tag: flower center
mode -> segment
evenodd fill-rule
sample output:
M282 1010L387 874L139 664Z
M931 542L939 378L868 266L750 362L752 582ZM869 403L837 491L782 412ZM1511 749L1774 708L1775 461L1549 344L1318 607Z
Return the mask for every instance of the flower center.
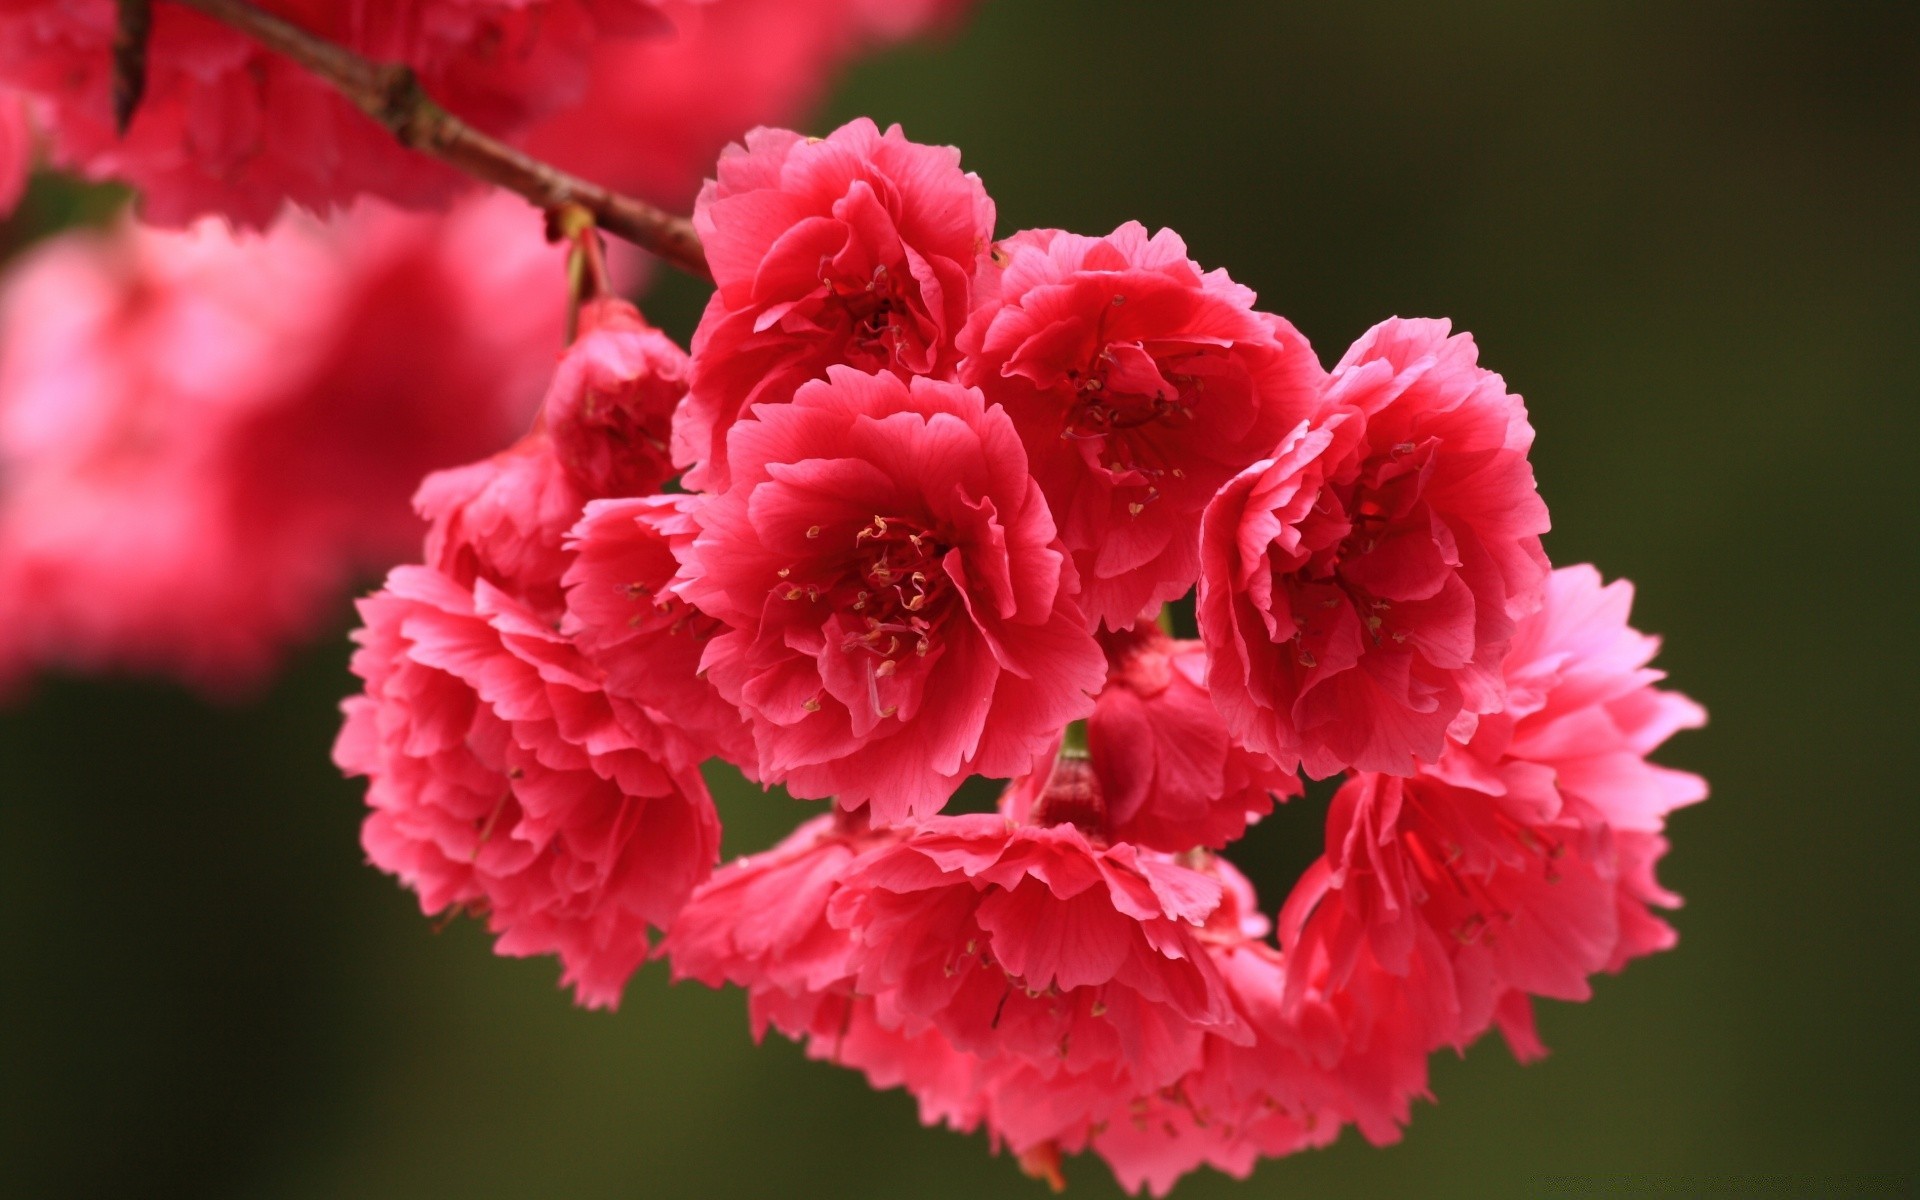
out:
M1301 665L1312 669L1318 662L1311 648L1327 635L1318 610L1337 610L1344 601L1360 619L1370 643L1378 647L1385 639L1401 645L1408 639L1406 630L1389 628L1393 605L1353 579L1344 567L1349 560L1372 552L1396 524L1404 520L1420 500L1423 458L1413 443L1400 443L1381 461L1370 463L1357 479L1343 487L1331 484L1300 527L1301 542L1308 559L1297 569L1276 573L1276 585L1284 586L1296 596L1295 610L1301 626L1294 636Z
M877 515L854 534L835 581L825 586L787 585L786 598L824 601L834 613L851 614L856 627L842 636L841 651L862 656L870 695L876 715L891 716L895 707L881 704L878 682L896 674L902 663L925 658L939 646L939 630L954 588L940 561L951 547L923 526L904 518ZM821 535L818 525L808 531L809 538Z
M878 265L865 282L822 279L831 299L846 315L848 330L847 358L850 364L869 369L894 366L907 351L910 317L909 304L886 265Z
M1196 379L1163 373L1160 365L1137 344L1105 346L1084 371L1071 369L1067 374L1076 391L1067 418L1067 437L1101 437L1130 431L1161 422L1189 423L1193 417L1192 402L1181 386L1194 387Z
M1169 447L1163 444L1166 435L1189 428L1196 420L1195 405L1205 385L1200 376L1182 371L1179 358L1157 358L1138 342L1106 344L1085 368L1065 373L1073 393L1065 414L1063 439L1100 442L1097 453L1101 465L1122 483L1146 487L1146 494L1133 507L1135 514L1155 498L1167 477L1184 478L1184 470L1170 463Z

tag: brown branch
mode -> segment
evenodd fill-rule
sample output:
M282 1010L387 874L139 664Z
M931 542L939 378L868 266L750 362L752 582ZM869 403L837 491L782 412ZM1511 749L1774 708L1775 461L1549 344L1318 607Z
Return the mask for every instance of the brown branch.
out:
M410 148L427 153L475 177L517 193L552 214L571 206L590 212L600 228L648 250L675 267L705 279L712 276L692 222L557 169L471 127L429 98L410 67L377 63L241 0L174 0L242 32L323 77Z

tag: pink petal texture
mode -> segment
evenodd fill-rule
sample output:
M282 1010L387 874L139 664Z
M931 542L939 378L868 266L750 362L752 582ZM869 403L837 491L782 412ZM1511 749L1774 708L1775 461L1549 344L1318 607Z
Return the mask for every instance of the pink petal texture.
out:
M1109 637L1110 675L1089 723L1089 761L1101 785L1109 838L1174 853L1202 846L1218 849L1237 839L1279 800L1301 795L1298 775L1233 742L1204 685L1205 651L1197 641L1172 639L1150 624L1134 633Z
M117 225L107 231L64 234L32 250L9 272L0 295L0 677L43 667L165 672L218 692L251 686L275 664L286 645L319 629L352 579L407 557L421 530L406 501L425 472L490 453L525 429L563 339L564 253L544 242L539 214L515 198L496 196L439 217L409 216L369 203L328 224L292 217L265 235L235 235L209 220L179 233Z
M1440 756L1450 728L1502 707L1500 665L1519 620L1537 608L1548 567L1538 537L1549 525L1526 457L1533 437L1523 406L1498 376L1479 367L1473 342L1441 322L1393 320L1378 325L1356 343L1326 381L1320 415L1293 428L1266 457L1232 478L1207 505L1202 526L1198 616L1209 658L1208 687L1234 735L1250 747L1319 779L1351 768L1404 775Z
M653 668L685 673L654 686L696 692L695 653L668 628L632 628L622 637L575 637L567 590L577 553L571 531L591 541L596 520L581 521L588 500L640 506L657 583L670 579L675 565L665 542L686 524L670 498L610 499L610 488L661 482L664 458L634 431L657 427L681 389L684 362L622 302L592 307L548 394L544 428L492 459L428 478L417 501L431 522L424 565L396 568L381 591L363 601L353 669L365 682L365 693L349 700L335 755L344 771L370 779L363 842L372 861L418 892L424 912L464 909L487 920L502 955L557 954L582 1004L611 1008L649 951L649 928L665 929L717 859L721 828L697 766L710 747L671 713L608 690L608 673L586 650L607 649L619 669L639 655ZM608 557L601 552L583 574L589 587ZM617 520L605 506L594 517Z
M565 574L567 617L565 629L605 675L604 689L622 703L635 705L662 734L668 759L689 767L715 756L752 767L753 739L735 707L726 702L698 670L703 653L721 625L677 596L671 586L679 566L674 546L684 549L698 531L690 513L696 501L686 494L591 501L568 539L573 561Z
M966 321L974 272L992 237L994 208L977 178L960 170L958 150L914 144L896 127L883 132L862 118L819 140L778 129L758 129L724 153L693 214L718 286L693 338L692 393L676 421L674 451L691 487L719 490L728 485L729 428L755 405L785 403L804 384L837 365L910 376L950 379L958 359L953 341Z
M751 726L760 778L806 798L836 797L844 808L867 806L875 825L935 813L967 774L1024 774L1065 723L1089 713L1105 662L1074 601L1072 572L1005 411L986 407L979 393L953 384L834 367L826 380L804 385L789 404L764 405L729 431L732 484L693 508L700 533L684 550L677 594L726 627L706 644L701 669Z
M1267 453L1283 432L1316 413L1323 372L1303 337L1284 320L1253 310L1254 294L1219 271L1202 272L1176 234L1129 223L1100 239L1041 229L1001 241L978 286L979 299L959 343L965 359L960 376L1010 412L1080 575L1087 617L1119 629L1191 588L1200 571L1194 527L1203 507L1223 483Z
M177 4L154 5L145 96L124 138L113 128L110 50L117 14L114 0L0 0L0 80L42 100L54 163L93 177L127 182L141 191L143 217L170 226L215 212L246 226L266 227L286 202L323 213L366 192L411 207L436 206L471 185L456 171L406 148L317 76L238 32ZM649 0L429 0L401 5L378 0L264 0L262 8L371 57L412 66L431 95L489 132L506 135L582 96L584 63L597 40L664 34L669 26Z
M968 1130L983 1124L1017 1153L1065 1142L1083 1148L1119 1097L1154 1094L1194 1067L1206 1036L1246 1040L1228 993L1202 942L1202 927L1223 899L1218 879L1123 845L1101 849L1072 827L1018 826L997 815L932 818L913 830L870 831L841 816L815 819L775 851L724 867L689 903L665 944L678 976L747 987L757 1035L770 1026L809 1044L809 1053L863 1070L877 1087L904 1086L918 1097L924 1119Z

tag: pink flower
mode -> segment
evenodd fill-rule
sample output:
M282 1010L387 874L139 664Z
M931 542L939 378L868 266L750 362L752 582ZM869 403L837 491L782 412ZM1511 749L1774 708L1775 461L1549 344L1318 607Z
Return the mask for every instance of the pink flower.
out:
M1503 700L1499 665L1520 619L1537 607L1548 566L1538 538L1548 524L1526 456L1533 436L1523 406L1497 375L1480 368L1469 336L1448 337L1446 322L1394 320L1378 325L1353 346L1328 380L1322 417L1294 428L1275 449L1224 486L1204 512L1198 615L1209 658L1208 685L1234 736L1287 766L1299 761L1314 778L1351 768L1404 774L1439 757L1450 726L1470 732L1474 716L1499 710Z
M721 625L674 594L670 587L679 566L674 547L684 550L698 531L691 512L695 498L681 494L591 501L566 542L574 560L565 575L568 634L604 673L608 694L640 707L667 738L669 760L694 765L716 755L751 768L754 755L752 739L739 714L699 673L701 656Z
M1676 730L1700 725L1705 715L1691 700L1652 687L1661 674L1646 667L1658 644L1625 624L1632 591L1624 582L1603 588L1597 571L1583 565L1554 572L1541 611L1522 622L1505 665L1508 708L1482 721L1472 738L1411 778L1360 774L1343 785L1330 816L1327 855L1287 903L1297 918L1282 924L1292 975L1326 966L1325 989L1338 992L1362 948L1388 975L1405 977L1415 960L1442 960L1448 970L1427 972L1425 1011L1453 1015L1454 1028L1431 1030L1434 1044L1464 1044L1497 1021L1523 1057L1538 1051L1525 996L1586 1000L1589 976L1672 944L1673 932L1647 908L1678 903L1652 880L1665 813L1706 795L1699 777L1648 764L1644 757Z
M414 207L439 204L468 185L455 171L407 149L314 74L240 34L177 4L154 5L146 94L124 139L112 123L110 63L116 16L115 0L0 0L0 80L44 99L54 161L95 178L114 178L139 188L146 218L172 226L215 212L249 226L267 226L285 200L322 213L366 191ZM401 5L375 0L265 0L267 10L377 59L409 64L435 98L492 132L504 134L580 97L580 68L595 39L662 32L662 16L649 0L437 0Z
M957 150L910 143L896 126L884 133L862 118L817 141L784 130L760 129L726 152L696 205L694 217L718 286L694 335L692 392L676 421L674 451L691 487L721 490L729 480L727 430L754 405L785 403L800 386L839 364L909 376L951 377L957 357L953 341L967 317L973 272L992 235L993 207L977 177L961 172Z
M758 125L792 126L814 109L846 61L880 41L911 37L931 25L949 25L969 3L903 4L864 0L671 0L661 6L675 28L669 37L603 40L592 49L585 100L544 121L523 141L534 154L592 179L678 209L691 202L724 147Z
M686 393L689 359L669 337L648 325L634 306L621 299L602 299L583 306L578 337L562 361L543 406L556 454L588 493L604 496L636 496L654 493L674 472L669 454L672 414Z
M503 955L558 954L581 1004L614 1007L627 980L648 956L648 926L665 927L717 858L720 826L697 770L672 770L638 747L600 691L598 675L541 614L483 578L468 587L429 567L399 567L382 590L362 602L354 670L366 683L365 694L350 698L334 758L344 771L370 779L363 843L371 860L418 893L424 913L464 910L485 918Z
M1098 848L1072 827L1018 827L992 814L933 819L918 828L867 831L838 816L811 821L775 850L730 864L695 892L665 942L677 977L745 986L757 1038L770 1025L807 1044L811 1055L864 1071L876 1087L903 1086L919 1100L923 1120L967 1131L983 1124L1020 1154L1060 1143L1080 1150L1121 1096L1150 1095L1195 1066L1205 1037L1242 1037L1226 991L1208 959L1200 928L1223 899L1217 878L1126 847Z
M541 429L491 459L428 478L417 501L431 522L424 566L396 568L382 591L364 601L354 671L366 681L365 695L350 699L335 758L345 771L370 778L364 841L371 859L417 891L427 912L462 906L486 915L504 954L558 953L583 1004L610 1007L648 952L648 927L665 929L717 858L720 828L697 767L710 747L669 709L671 690L693 691L696 647L660 628L591 632L576 645L565 589L576 565L570 537L588 500L609 488L658 484L666 461L635 432L658 427L676 392L679 362L623 303L605 301L588 312L587 330L558 366ZM639 566L662 589L674 570L670 538L692 536L675 498L626 501L635 532L612 531L596 550L582 577L613 566ZM638 652L648 666L680 669L680 679L648 681L656 708L608 690L605 670L584 650L609 650L626 683L636 651L626 642L651 634L662 643ZM588 596L582 606L588 616L605 614Z
M323 624L332 601L359 572L384 569L417 546L420 527L406 500L426 471L490 452L525 427L564 330L563 252L544 243L537 213L505 196L429 219L366 206L329 225L292 218L265 236L234 236L210 222L177 234L122 225L104 233L69 233L34 250L9 274L0 311L0 675L41 665L173 672L215 690L250 684L272 666L284 645Z
M833 368L827 380L802 387L791 404L764 406L729 432L732 485L695 509L701 533L684 554L679 594L727 628L708 644L701 668L753 727L759 777L809 799L836 796L848 810L867 803L875 825L936 812L960 781L971 774L1007 777L1025 772L1067 722L1089 713L1104 660L1072 598L1073 575L1008 417L973 391L952 384Z
M1010 412L1081 576L1088 619L1124 629L1148 610L1187 592L1199 572L1199 551L1194 529L1201 511L1220 486L1267 452L1283 432L1313 414L1323 373L1306 342L1286 321L1253 310L1254 294L1219 271L1203 274L1177 235L1128 223L1102 239L1047 230L1027 232L1001 243L980 285L981 297L961 340L964 379Z
M1296 773L1280 770L1270 759L1234 744L1202 683L1206 655L1198 642L1174 640L1149 623L1132 634L1111 636L1109 680L1097 699L1088 730L1089 764L1100 790L1105 813L1104 833L1109 839L1176 853L1199 846L1222 847L1242 837L1248 825L1271 811L1275 798L1297 797L1302 790Z

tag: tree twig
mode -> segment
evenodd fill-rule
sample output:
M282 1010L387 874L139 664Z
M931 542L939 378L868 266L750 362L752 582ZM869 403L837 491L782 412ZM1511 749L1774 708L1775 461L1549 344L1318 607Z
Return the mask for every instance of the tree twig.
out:
M326 79L368 115L393 132L405 146L430 154L477 178L517 193L552 214L571 205L590 212L601 229L639 245L679 269L703 278L712 278L700 240L689 220L566 173L477 130L443 108L426 93L412 70L404 65L377 63L242 0L173 0L248 35Z

